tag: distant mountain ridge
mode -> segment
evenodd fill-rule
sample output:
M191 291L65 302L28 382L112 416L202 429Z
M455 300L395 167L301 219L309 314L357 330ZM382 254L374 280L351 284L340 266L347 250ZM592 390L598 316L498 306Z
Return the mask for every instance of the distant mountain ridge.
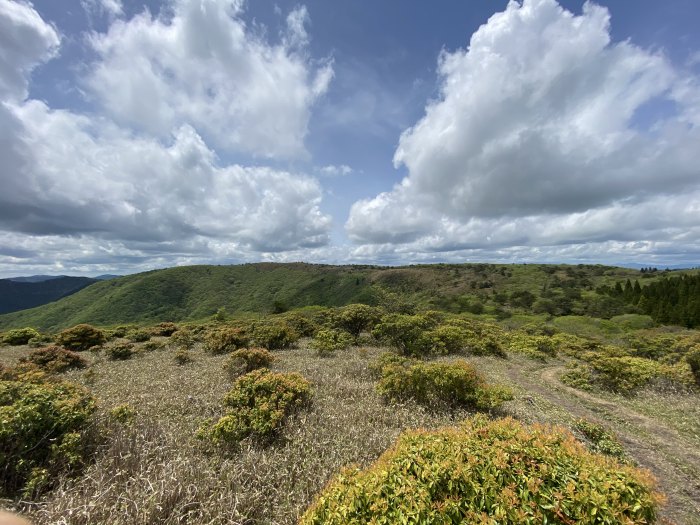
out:
M198 320L209 317L222 307L231 315L254 315L312 306L340 306L352 303L382 304L396 310L413 305L419 308L456 312L489 313L496 315L502 310L528 312L532 309L551 315L583 314L598 317L613 315L624 306L608 296L595 293L598 286L613 286L620 281L641 279L643 285L663 277L667 272L643 273L638 270L598 265L507 264L432 264L396 267L350 265L344 266L298 263L256 263L230 266L203 266L177 267L140 273L94 283L71 295L39 307L0 315L0 329L29 326L45 331L52 331L84 322L105 326L133 323ZM45 283L57 283L56 278Z
M99 281L96 279L84 277L56 276L31 276L22 278L0 279L0 313L8 313L36 307L61 299Z

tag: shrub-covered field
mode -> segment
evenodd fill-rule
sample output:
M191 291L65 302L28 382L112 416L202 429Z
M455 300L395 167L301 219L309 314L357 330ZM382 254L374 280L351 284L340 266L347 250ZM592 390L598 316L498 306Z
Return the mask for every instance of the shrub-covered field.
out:
M550 523L655 523L660 515L678 524L700 523L700 407L696 374L699 336L695 331L658 329L639 322L594 337L582 318L554 324L532 319L497 322L444 313L386 313L377 308L353 306L334 309L313 309L252 319L216 318L206 324L100 327L82 326L55 334L13 333L0 348L0 403L4 507L22 512L36 523L109 524L242 523L381 523L456 523L466 522L521 523L527 516Z

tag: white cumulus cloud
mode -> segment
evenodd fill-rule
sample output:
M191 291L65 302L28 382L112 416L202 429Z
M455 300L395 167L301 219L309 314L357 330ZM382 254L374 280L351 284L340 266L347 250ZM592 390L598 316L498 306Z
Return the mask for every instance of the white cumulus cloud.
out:
M184 123L190 124L218 147L266 158L293 158L306 156L304 143L312 106L326 91L333 75L332 65L329 61L313 62L306 51L308 36L304 27L309 15L302 6L288 16L288 30L281 43L273 44L249 28L241 18L243 2L227 0L174 0L170 10L163 9L156 17L146 10L132 19L115 21L106 33L93 33L88 40L98 57L85 81L92 95L117 122L163 137Z
M361 244L398 245L417 253L471 249L498 249L511 246L549 246L635 240L648 242L682 234L699 235L700 147L699 80L675 68L662 54L646 51L629 42L611 42L608 9L587 2L578 16L564 9L554 0L511 1L505 11L494 15L473 34L467 48L440 54L438 65L441 94L427 105L424 117L402 134L393 159L396 167L405 166L409 174L389 192L353 204L346 227L352 239ZM648 122L642 116L662 100L675 106L676 113Z

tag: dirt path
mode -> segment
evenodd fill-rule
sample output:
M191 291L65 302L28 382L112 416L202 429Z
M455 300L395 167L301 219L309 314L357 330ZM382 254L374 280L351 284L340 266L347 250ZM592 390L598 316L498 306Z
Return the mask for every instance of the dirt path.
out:
M691 446L674 430L642 414L607 400L562 384L558 379L565 370L563 366L554 366L529 374L515 367L508 371L509 378L526 390L566 410L576 418L582 417L597 422L616 433L631 457L641 466L648 469L657 477L661 489L669 498L663 515L678 525L700 524L700 453ZM609 419L618 420L621 424L610 425Z

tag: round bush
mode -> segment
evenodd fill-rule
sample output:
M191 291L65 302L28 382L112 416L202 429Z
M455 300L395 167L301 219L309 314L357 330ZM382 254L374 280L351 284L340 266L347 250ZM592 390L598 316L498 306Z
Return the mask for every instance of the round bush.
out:
M102 345L106 340L104 332L88 324L80 324L61 332L56 337L56 342L61 346L70 350L77 351L85 351L92 347Z
M65 382L47 383L32 383L25 381L0 381L0 479L0 496L13 497L19 493L26 497L35 496L50 485L51 479L57 474L80 466L84 459L84 441L82 433L95 407L92 397L80 387Z
M611 458L590 452L567 431L558 427L527 426L512 419L490 421L485 417L474 417L459 427L429 432L414 431L403 434L396 445L365 470L353 469L345 470L328 485L300 521L301 525L391 524L400 523L443 524L494 523L502 524L547 523L560 525L617 523L644 524L655 523L660 496L655 490L654 481L648 473L622 464Z
M317 331L317 332L310 344L311 348L316 350L319 356L324 356L329 355L337 350L346 350L353 342L353 337L347 332L342 330L326 329L322 329Z
M265 322L254 325L252 333L252 341L258 346L269 350L273 350L289 348L299 339L299 335L290 326L283 322Z
M40 336L39 332L32 328L21 328L7 331L3 334L2 339L3 343L9 345L14 346L25 345L32 339L41 337Z
M50 346L31 352L27 357L22 359L22 361L29 362L50 373L60 373L72 369L85 368L88 364L86 360L77 353L57 346Z
M109 347L106 351L109 359L114 360L127 360L131 358L135 352L133 343L118 343L114 345Z
M248 345L248 339L244 332L238 328L224 327L208 332L204 339L204 350L215 355L230 352Z
M213 426L210 431L211 438L218 443L234 444L248 437L261 441L273 438L288 416L296 410L309 404L312 395L310 383L298 373L273 373L266 369L258 369L239 378L224 399L224 404L230 411Z
M459 406L486 410L498 407L506 400L512 399L512 392L504 387L489 385L473 366L463 360L450 363L414 363L409 361L405 363L389 363L382 368L381 377L377 385L378 392L386 398L393 401L401 401L409 399L436 408L451 406Z
M275 358L272 353L267 350L259 348L253 348L251 349L240 349L233 352L229 357L224 365L224 367L231 377L237 377L257 369L264 368L269 368Z

